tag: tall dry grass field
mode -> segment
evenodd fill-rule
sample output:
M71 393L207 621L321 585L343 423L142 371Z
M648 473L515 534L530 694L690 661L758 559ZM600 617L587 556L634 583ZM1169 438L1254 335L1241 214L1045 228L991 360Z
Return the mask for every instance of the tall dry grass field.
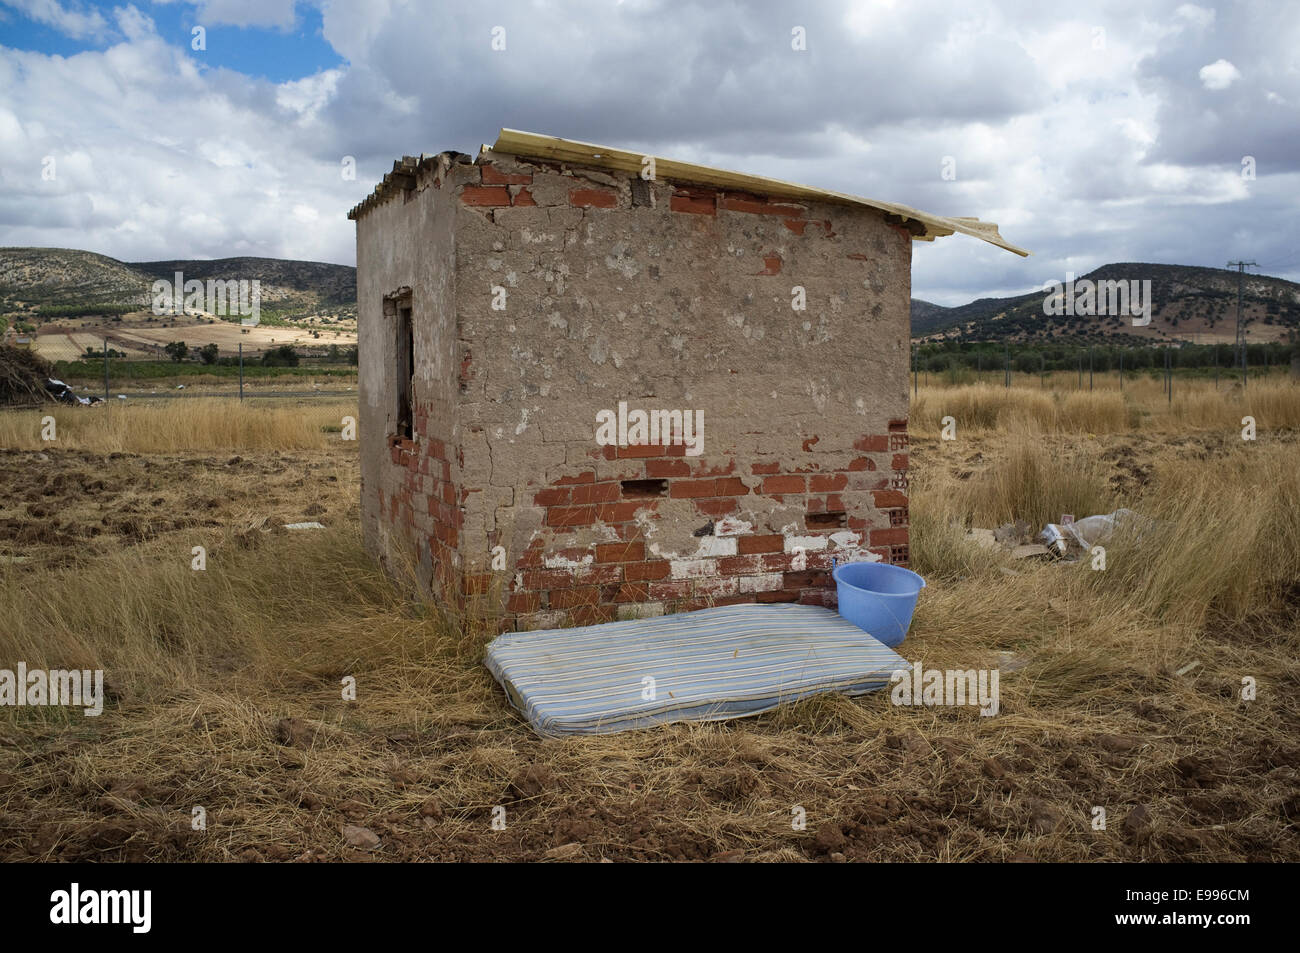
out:
M324 427L339 428L342 415L355 415L355 400L313 401L308 404L272 405L264 401L241 401L219 398L185 398L160 401L109 402L88 407L52 406L38 410L0 411L0 448L25 450L68 449L106 452L159 453L245 449L304 449L324 446ZM46 417L55 419L54 441L43 439Z
M1295 860L1300 797L1300 440L1280 423L1297 405L1283 388L1163 414L1150 394L1032 394L982 387L925 390L912 413L911 562L929 581L901 654L930 668L1000 669L1000 713L986 719L971 708L895 707L885 691L857 699L825 695L758 718L556 741L533 736L480 663L492 620L458 617L379 572L359 544L355 447L338 443L335 410L217 406L193 425L166 408L116 417L87 410L56 414L76 450L28 443L32 422L0 418L1 443L29 448L0 454L8 487L4 520L56 503L66 540L35 563L0 562L0 666L103 668L114 694L99 719L60 709L0 709L0 857L45 859L328 860L360 857L340 833L346 823L374 831L382 859L439 859L1066 860ZM1123 505L1150 518L1143 532L1108 541L1105 564L1018 560L967 541L967 528L1109 511ZM103 513L122 544L87 555L80 531ZM109 484L88 497L56 478L72 466ZM1257 413L1259 440L1240 439L1242 407ZM277 527L305 515L327 529L294 533ZM196 539L209 550L205 572L189 568ZM939 417L958 418L957 440L939 439ZM192 806L206 808L208 830L191 830ZM792 829L792 805L806 810L807 830ZM491 829L494 808L506 808L506 830ZM343 698L344 679L356 679L356 701ZM1092 824L1098 805L1109 818L1104 831Z
M1020 429L1032 432L1113 434L1135 432L1240 429L1242 416L1254 416L1259 427L1275 432L1300 428L1300 385L1281 378L1252 381L1244 391L1238 381L1222 381L1217 388L1212 380L1176 380L1171 401L1160 380L1144 377L1128 378L1122 391L1117 387L1118 375L1103 383L1099 374L1095 390L1015 386L1010 388L988 383L948 387L921 387L912 404L909 422L912 435L939 435L944 417L953 417L958 432L979 433Z

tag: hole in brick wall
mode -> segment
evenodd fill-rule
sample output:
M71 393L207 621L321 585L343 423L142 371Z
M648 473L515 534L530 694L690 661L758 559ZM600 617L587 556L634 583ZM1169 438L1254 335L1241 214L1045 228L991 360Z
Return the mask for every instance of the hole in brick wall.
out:
M664 479L647 479L643 480L627 480L621 481L622 497L627 498L649 498L666 496L668 491L668 481Z
M908 435L905 433L891 433L889 436L889 449L893 451L908 449Z
M905 566L908 564L908 546L904 545L896 545L890 547L889 551L890 555L890 563L894 565Z
M829 513L806 514L806 526L808 530L823 530L840 528L847 525L846 512L827 512Z
M906 526L908 522L908 513L907 509L894 509L889 511L890 527Z

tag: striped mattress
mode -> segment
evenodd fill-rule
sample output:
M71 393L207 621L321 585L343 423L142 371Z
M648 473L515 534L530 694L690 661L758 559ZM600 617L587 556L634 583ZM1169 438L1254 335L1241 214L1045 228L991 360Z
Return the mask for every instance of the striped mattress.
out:
M830 691L859 695L886 685L894 671L910 667L902 657L833 611L821 607L789 604L741 604L659 617L570 628L507 633L489 643L485 663L514 705L543 737L616 732L675 722L720 720L764 713L783 703Z

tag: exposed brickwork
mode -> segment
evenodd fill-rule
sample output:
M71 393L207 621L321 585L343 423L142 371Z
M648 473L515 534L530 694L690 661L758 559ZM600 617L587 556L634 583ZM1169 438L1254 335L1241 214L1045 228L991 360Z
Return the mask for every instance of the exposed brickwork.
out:
M501 173L494 164L488 162L481 165L481 180L484 185L511 185L528 184L533 181L532 173Z
M453 456L444 440L432 432L428 407L416 407L412 439L401 439L390 435L387 440L387 461L396 478L388 480L389 491L377 490L380 509L387 524L414 547L431 585L450 592L462 591L462 585L473 586L472 580L463 583L458 574L460 533L465 518L461 495L453 481Z
M833 559L853 561L876 556L898 565L908 564L908 533L905 495L884 485L892 478L854 467L860 457L826 459L813 474L768 473L780 463L752 463L753 479L697 474L736 471L736 459L687 462L676 445L644 447L617 479L598 479L594 469L569 474L533 492L531 503L545 512L542 533L505 572L459 572L458 545L467 500L477 491L453 485L454 457L443 440L428 434L429 415L416 413L416 439L390 441L390 464L404 470L399 490L382 502L388 523L423 535L432 563L432 582L448 596L494 595L502 602L504 629L540 614L551 622L614 619L620 605L654 602L670 612L746 602L793 602L834 607L836 603L830 572ZM667 499L693 500L704 529L695 553L660 554L644 529ZM838 530L756 525L745 517L753 499L764 495L801 506L809 516L829 512L852 514ZM666 485L662 497L625 499L624 480L661 479ZM614 541L572 545L575 531L598 529ZM854 445L888 445L888 435L863 435ZM889 462L893 472L906 467L907 454L894 454Z
M683 213L716 216L717 210L717 193L713 190L680 188L674 190L670 202L670 211Z
M466 186L461 190L460 198L463 204L475 206L511 206L511 198L508 188L504 186Z
M591 207L609 209L615 208L618 203L618 197L616 193L607 190L587 188L570 190L569 197L569 204L576 207Z
M460 199L463 204L471 206L486 207L535 206L536 202L527 188L515 188L505 185L491 185L479 186L467 185L461 190Z
M803 206L768 197L761 197L738 193L722 193L720 202L722 209L753 214L774 215L786 218L802 218L805 210Z
M835 593L829 570L833 562L877 557L905 564L908 538L904 497L887 488L886 466L906 463L906 455L880 456L879 471L853 467L862 457L840 453L818 460L811 475L770 471L782 464L755 462L748 467L759 475L746 479L728 475L741 469L736 458L683 459L678 445L638 447L614 477L587 468L533 489L531 504L544 512L540 534L507 572L494 573L511 624L539 618L551 625L617 618L621 607L652 603L669 612L745 602L794 602L835 607ZM655 541L653 525L666 501L689 500L696 507L701 531L695 552L664 553ZM828 512L851 514L842 527L830 529L761 525L748 518L757 500L766 496L803 509L809 516ZM663 481L662 496L626 499L625 481ZM887 447L889 434L863 435L856 443ZM605 540L575 546L575 541L595 531ZM477 575L464 587L477 593L484 585Z
M788 231L798 236L815 234L821 237L832 237L834 233L830 221L825 219L811 220L807 218L808 207L793 201L701 187L679 187L674 189L670 202L671 212L716 216L719 210L746 214L779 217ZM773 252L764 256L765 268L759 275L779 275L783 263L780 255Z

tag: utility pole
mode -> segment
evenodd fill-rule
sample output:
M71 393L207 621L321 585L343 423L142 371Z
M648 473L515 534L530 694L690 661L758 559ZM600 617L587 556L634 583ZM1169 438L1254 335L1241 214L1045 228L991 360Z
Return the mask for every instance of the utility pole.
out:
M1245 388L1247 379L1247 357L1245 331L1242 321L1242 309L1244 282L1244 268L1249 267L1259 267L1255 261L1229 261L1226 267L1238 269L1238 288L1236 333L1237 345L1240 349L1243 389Z

